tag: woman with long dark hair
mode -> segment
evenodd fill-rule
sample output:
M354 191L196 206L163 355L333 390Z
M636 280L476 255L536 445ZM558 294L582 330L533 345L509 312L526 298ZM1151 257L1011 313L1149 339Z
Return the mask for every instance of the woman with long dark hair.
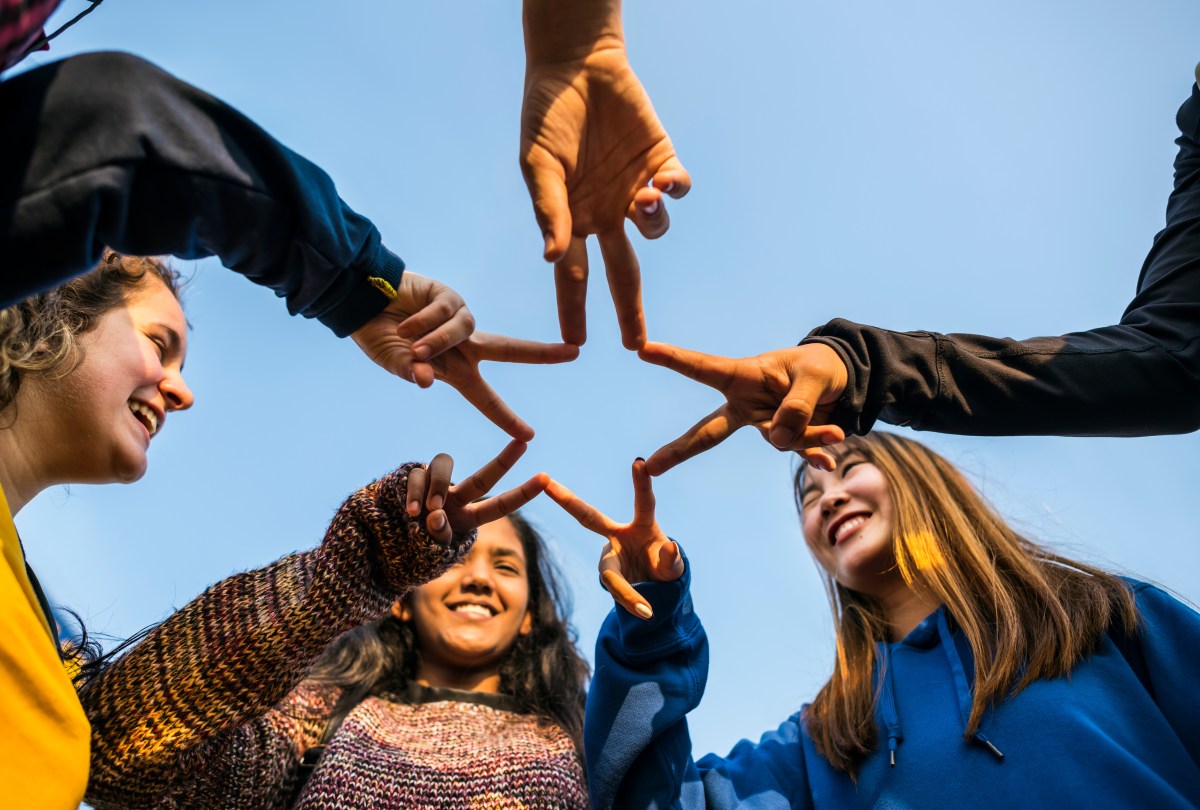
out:
M1183 808L1200 804L1200 711L1192 694L1200 672L1200 615L1152 585L1124 579L1051 551L1021 536L990 508L953 465L921 444L893 434L874 433L829 449L837 464L832 471L802 465L794 483L805 540L828 585L837 643L832 675L813 701L755 743L742 741L727 755L693 760L685 715L700 701L707 673L708 643L689 596L691 570L678 547L659 530L646 464L635 462L635 521L622 526L601 515L554 481L547 492L586 526L610 538L601 560L601 578L620 606L606 621L597 644L596 673L589 692L586 738L592 800L596 807L760 808L1101 806Z
M341 533L362 525L371 511L346 503L323 546L326 583L296 595L284 615L269 617L281 600L280 581L297 577L284 563L220 583L177 614L101 675L83 694L95 727L94 771L88 797L96 807L351 808L475 807L484 808L585 808L588 800L580 744L587 670L566 620L564 594L541 539L524 519L514 515L483 524L473 545L437 577L412 588L392 586L400 596L380 619L343 634L306 674L315 643L352 619L335 615L339 596L356 604L367 572L356 572L339 548ZM372 532L375 545L407 544L390 537L402 524L385 523ZM447 514L461 512L466 495L451 487ZM155 710L138 716L136 704L149 698ZM401 569L424 570L419 558L406 560ZM525 487L534 494L545 484L539 478Z

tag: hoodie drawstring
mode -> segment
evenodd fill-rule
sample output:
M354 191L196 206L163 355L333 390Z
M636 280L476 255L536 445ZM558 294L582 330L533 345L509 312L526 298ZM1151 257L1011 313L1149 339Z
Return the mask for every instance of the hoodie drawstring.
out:
M880 665L882 669L883 681L881 692L881 707L884 723L888 736L888 745L891 767L895 768L896 760L896 752L898 744L904 739L896 705L892 672L889 649L887 643L879 644L880 656Z
M959 655L956 643L947 621L945 608L937 610L937 626L942 648L947 658L953 677L959 701L960 717L965 730L968 723L973 698L970 684L967 679L965 668ZM973 735L974 740L983 745L996 756L998 760L1003 761L1004 755L995 744L984 735L980 730Z

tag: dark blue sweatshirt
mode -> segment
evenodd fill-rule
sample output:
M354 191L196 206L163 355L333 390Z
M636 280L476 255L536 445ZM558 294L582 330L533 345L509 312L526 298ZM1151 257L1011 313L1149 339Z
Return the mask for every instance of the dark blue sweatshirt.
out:
M949 622L944 607L929 616L900 643L881 643L876 718L879 746L864 762L856 783L822 759L803 730L802 709L754 743L743 739L725 758L711 754L694 762L685 715L701 701L707 675L708 650L705 632L691 605L690 568L678 582L637 585L654 609L654 618L645 622L618 608L607 618L597 643L595 673L588 697L585 742L591 794L596 809L673 808L1038 808L1100 807L1195 808L1200 803L1200 615L1154 586L1131 581L1141 617L1137 635L1105 637L1094 654L1077 665L1068 678L1037 681L987 712L976 736L963 739L971 701L973 657L965 638Z
M114 52L79 55L41 67L0 83L0 308L55 286L95 266L105 246L134 255L169 254L191 259L215 255L228 267L286 298L290 312L319 319L340 336L348 335L380 311L390 299L381 289L397 288L404 264L383 246L376 226L343 203L327 173L282 145L240 112L139 58Z

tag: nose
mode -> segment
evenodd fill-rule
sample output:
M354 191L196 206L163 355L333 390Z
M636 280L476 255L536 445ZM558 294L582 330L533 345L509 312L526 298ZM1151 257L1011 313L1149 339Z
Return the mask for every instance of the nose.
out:
M823 517L827 517L833 513L833 511L847 503L849 499L848 495L840 489L832 489L823 493L819 501L820 512Z
M494 585L491 575L491 566L485 561L474 560L467 562L463 569L459 585L463 590L478 593L490 593Z
M170 371L160 383L159 388L165 398L166 411L186 410L194 404L195 399L193 394L184 380L181 371Z

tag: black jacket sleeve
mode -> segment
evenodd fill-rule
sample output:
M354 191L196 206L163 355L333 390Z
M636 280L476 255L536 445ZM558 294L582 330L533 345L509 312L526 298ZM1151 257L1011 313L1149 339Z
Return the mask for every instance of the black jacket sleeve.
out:
M190 259L216 255L230 268L285 297L291 313L318 318L341 337L352 332L380 311L399 282L404 263L382 245L378 229L339 199L332 180L320 168L286 148L236 110L141 59L126 54L94 53L74 57L21 74L0 84L0 307L50 288L94 267L105 245L130 254L171 254Z
M803 342L822 342L837 351L847 366L850 381L832 420L852 434L869 432L876 419L923 430L980 435L1102 435L1125 436L1182 433L1200 429L1200 90L1194 86L1191 97L1180 107L1174 189L1167 205L1166 228L1157 234L1141 272L1136 295L1118 324L1066 335L1019 340L972 335L890 331L837 319L813 331Z

